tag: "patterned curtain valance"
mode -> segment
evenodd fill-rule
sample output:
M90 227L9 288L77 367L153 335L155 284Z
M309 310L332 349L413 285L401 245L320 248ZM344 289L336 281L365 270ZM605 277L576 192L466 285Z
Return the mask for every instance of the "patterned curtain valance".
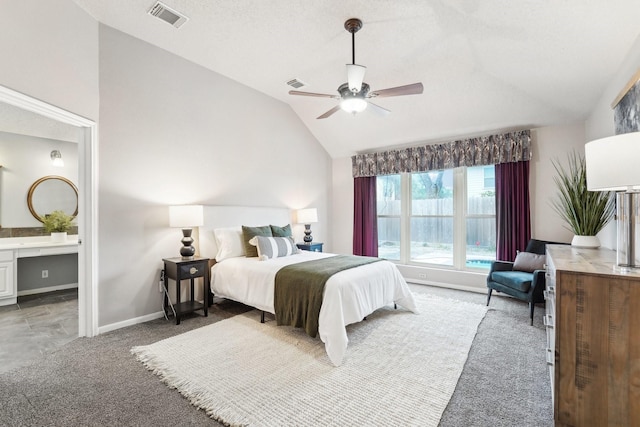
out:
M530 160L530 130L467 139L438 144L420 146L352 156L353 178L371 176L395 174L403 172L422 172L432 170L450 169L461 166L479 166Z

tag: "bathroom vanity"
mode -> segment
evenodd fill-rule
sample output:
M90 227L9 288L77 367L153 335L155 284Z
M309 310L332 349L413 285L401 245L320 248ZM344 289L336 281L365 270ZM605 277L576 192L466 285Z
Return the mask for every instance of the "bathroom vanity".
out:
M0 306L15 304L17 303L17 295L18 259L29 257L36 257L76 253L78 252L78 235L69 236L65 242L57 243L53 243L50 236L26 237L0 239Z

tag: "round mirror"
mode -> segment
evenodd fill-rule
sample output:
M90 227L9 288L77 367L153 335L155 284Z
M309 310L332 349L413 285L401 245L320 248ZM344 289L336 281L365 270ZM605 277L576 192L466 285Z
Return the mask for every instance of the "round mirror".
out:
M29 189L27 199L28 207L32 215L42 223L45 216L56 210L62 211L74 217L78 215L78 189L69 179L59 176L45 176L34 182Z

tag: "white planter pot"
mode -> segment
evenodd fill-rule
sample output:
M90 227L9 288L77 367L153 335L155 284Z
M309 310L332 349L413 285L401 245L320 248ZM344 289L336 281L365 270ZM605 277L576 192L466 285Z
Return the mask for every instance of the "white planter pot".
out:
M571 245L575 247L582 248L596 248L600 247L600 242L598 236L583 236L575 235L572 240Z
M51 235L51 242L56 243L61 243L66 242L67 238L67 232L52 232Z

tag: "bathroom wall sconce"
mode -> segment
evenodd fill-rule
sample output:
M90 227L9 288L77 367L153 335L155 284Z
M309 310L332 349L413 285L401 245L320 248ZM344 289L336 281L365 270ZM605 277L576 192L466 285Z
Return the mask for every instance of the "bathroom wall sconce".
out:
M53 150L50 155L51 159L52 165L56 167L64 167L64 162L62 158L62 156L59 150Z

